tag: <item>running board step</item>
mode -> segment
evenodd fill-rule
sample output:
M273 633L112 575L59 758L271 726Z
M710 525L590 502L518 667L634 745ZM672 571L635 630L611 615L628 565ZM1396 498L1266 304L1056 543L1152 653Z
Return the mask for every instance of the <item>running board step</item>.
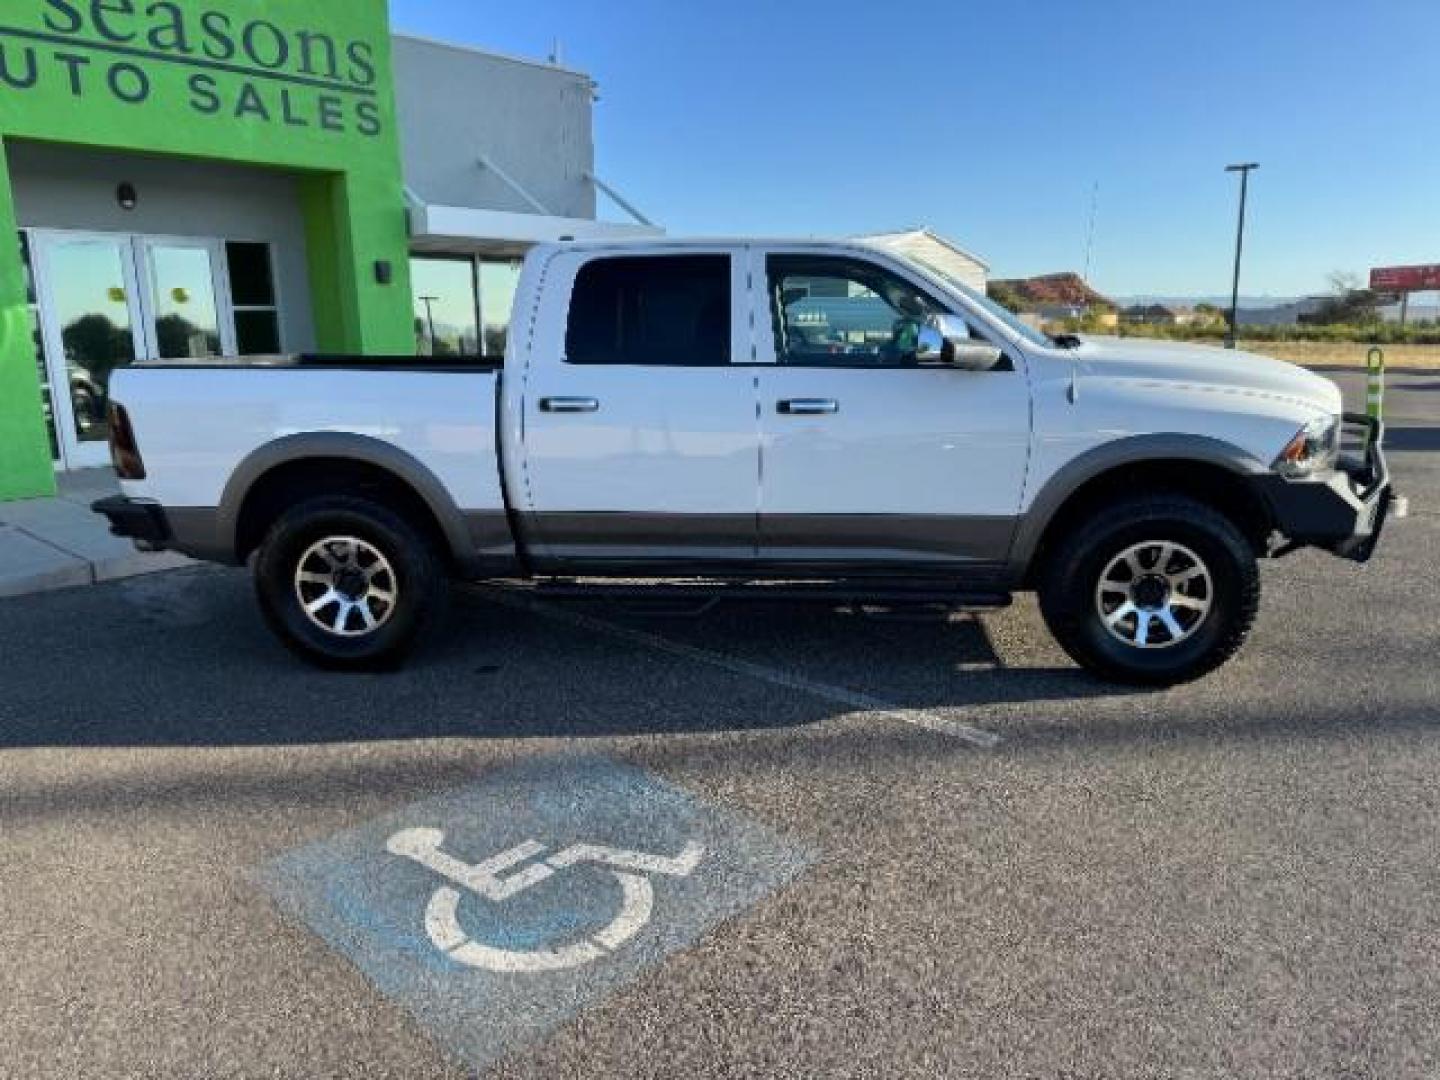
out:
M722 601L795 602L890 605L945 605L954 610L990 610L1008 607L1012 602L1011 594L999 591L971 591L940 583L883 583L871 581L814 582L753 582L701 581L663 582L543 580L534 583L516 584L510 587L538 598L564 600L583 599L652 603L701 602L709 606Z

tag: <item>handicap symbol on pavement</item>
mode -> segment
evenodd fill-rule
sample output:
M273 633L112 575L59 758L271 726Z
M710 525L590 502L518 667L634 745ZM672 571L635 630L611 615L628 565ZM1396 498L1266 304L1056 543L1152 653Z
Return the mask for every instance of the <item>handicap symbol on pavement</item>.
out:
M790 882L819 856L812 846L637 766L601 756L541 753L486 770L459 787L435 793L275 855L253 873L283 914L306 928L361 971L379 993L408 1011L439 1044L475 1072L536 1041L579 1012L726 925Z
M703 857L704 846L689 841L678 856L668 857L594 844L576 844L504 877L500 875L545 853L547 847L531 839L471 866L441 849L446 835L439 829L421 827L402 830L390 836L385 846L390 853L410 859L452 883L435 889L424 914L424 927L431 942L454 961L470 967L505 973L536 973L573 968L607 956L625 944L649 922L654 908L654 893L648 874L688 877ZM462 928L458 913L463 889L499 904L569 868L585 863L609 866L623 889L621 910L607 926L583 940L553 949L512 950L486 945L470 937Z

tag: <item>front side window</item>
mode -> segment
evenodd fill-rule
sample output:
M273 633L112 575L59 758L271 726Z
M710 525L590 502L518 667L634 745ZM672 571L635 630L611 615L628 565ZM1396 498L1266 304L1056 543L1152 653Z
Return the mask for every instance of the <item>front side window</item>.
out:
M920 290L875 264L858 259L817 256L771 255L766 262L778 362L797 365L900 366L914 364L919 332L930 318L944 310Z
M566 337L566 358L569 363L671 366L715 366L729 363L731 330L731 275L729 255L677 255L600 258L587 263L578 273L573 291Z

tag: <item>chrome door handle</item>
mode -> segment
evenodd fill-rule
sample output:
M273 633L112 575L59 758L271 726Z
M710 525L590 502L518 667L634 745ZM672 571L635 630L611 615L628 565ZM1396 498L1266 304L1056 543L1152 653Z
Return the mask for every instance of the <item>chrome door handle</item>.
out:
M831 399L803 398L782 400L777 403L777 411L783 415L820 415L835 414L840 410L838 401Z
M547 397L540 400L539 407L542 412L553 413L591 413L599 410L599 402L596 398L578 397Z

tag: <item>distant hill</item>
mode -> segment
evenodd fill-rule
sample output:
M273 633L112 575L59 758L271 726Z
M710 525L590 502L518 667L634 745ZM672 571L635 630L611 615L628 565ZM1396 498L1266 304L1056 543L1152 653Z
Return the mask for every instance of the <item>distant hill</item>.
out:
M1027 278L991 280L991 292L1009 290L1017 294L1028 304L1045 307L1064 306L1085 309L1094 306L1116 307L1116 303L1088 286L1078 273L1064 272Z

